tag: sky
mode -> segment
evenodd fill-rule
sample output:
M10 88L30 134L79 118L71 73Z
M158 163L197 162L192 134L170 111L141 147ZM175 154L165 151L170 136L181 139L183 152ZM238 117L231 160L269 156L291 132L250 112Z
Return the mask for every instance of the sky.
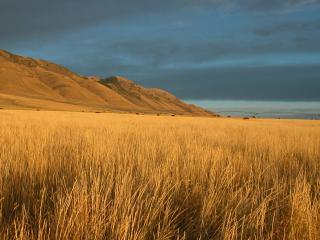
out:
M117 75L124 76L148 87L160 87L172 92L182 99L189 99L197 101L218 100L247 100L320 101L320 0L152 0L31 0L26 1L16 0L0 0L0 48L21 55L49 60L65 66L82 75L96 75L102 77Z

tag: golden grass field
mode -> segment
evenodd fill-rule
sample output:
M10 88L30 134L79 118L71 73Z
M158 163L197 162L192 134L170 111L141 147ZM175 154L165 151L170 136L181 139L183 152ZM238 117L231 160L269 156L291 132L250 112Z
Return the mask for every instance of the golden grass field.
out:
M112 239L127 240L172 239L176 240L191 239L320 239L320 121L237 119L157 116L102 113L86 113L0 110L0 239Z

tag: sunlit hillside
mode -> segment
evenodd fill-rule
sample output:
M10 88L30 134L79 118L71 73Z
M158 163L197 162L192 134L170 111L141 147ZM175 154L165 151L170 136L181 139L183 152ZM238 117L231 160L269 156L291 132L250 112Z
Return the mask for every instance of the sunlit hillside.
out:
M0 239L82 239L159 240L208 239L320 239L320 121L205 118L98 113L90 113L0 110Z
M98 77L87 77L79 75L60 65L47 61L20 56L0 49L0 108L11 109L26 109L33 110L37 109L46 110L81 111L128 112L151 113L164 113L186 115L209 116L214 116L215 114L206 110L191 104L186 104L170 93L164 90L156 88L146 88L124 77L116 76L102 79Z

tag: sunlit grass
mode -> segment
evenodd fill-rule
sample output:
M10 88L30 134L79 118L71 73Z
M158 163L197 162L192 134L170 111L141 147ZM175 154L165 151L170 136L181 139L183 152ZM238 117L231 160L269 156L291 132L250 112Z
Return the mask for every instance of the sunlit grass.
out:
M154 116L114 114L13 111L0 110L0 239L134 239L138 240L157 239L319 239L320 233L320 121L255 120Z

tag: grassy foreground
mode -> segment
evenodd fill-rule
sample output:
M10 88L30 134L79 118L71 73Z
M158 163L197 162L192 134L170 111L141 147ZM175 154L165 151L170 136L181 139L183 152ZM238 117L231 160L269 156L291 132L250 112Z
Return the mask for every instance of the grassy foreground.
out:
M116 239L123 240L176 239L320 239L320 122L312 121L221 119L209 118L140 116L135 115L53 112L11 111L0 110L0 239Z

